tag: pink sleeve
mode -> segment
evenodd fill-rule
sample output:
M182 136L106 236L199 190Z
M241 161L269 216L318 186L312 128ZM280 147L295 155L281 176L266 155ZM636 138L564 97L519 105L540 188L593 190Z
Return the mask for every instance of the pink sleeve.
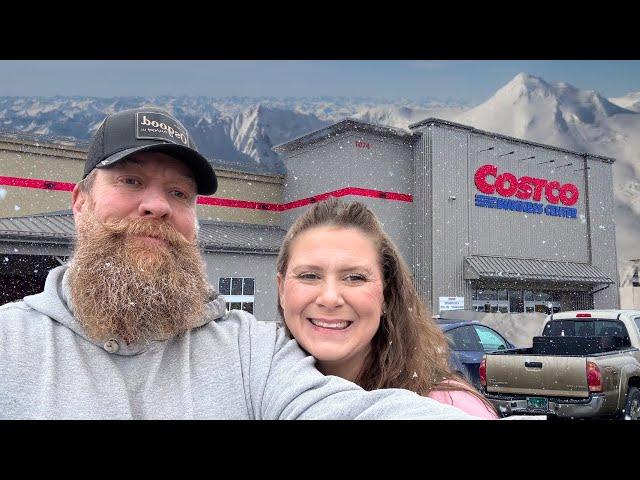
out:
M491 412L481 400L470 393L464 391L454 390L450 391L446 390L434 390L428 394L428 397L440 402L443 403L452 405L469 414L478 417L488 419L497 419L498 417L495 413Z

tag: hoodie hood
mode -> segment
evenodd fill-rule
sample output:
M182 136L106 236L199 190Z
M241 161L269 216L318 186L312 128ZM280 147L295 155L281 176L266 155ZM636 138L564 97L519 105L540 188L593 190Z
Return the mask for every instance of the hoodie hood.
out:
M116 341L119 346L118 355L132 355L144 352L153 346L171 340L156 340L143 344L129 344L115 335L99 340L92 340L86 334L83 328L73 315L73 307L70 296L68 273L68 265L62 265L51 270L47 276L44 289L41 293L25 297L24 302L31 308L49 317L60 324L69 329L89 342L101 348L107 348L107 343ZM205 312L201 320L194 328L198 328L205 325L211 321L221 319L226 313L226 301L211 289L208 303L205 307Z

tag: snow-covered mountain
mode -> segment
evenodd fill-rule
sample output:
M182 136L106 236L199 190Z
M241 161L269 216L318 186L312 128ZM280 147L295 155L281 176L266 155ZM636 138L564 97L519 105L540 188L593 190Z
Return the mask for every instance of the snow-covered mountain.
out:
M609 101L623 108L637 112L640 112L640 92L633 92L621 97L617 97L609 98Z
M617 243L619 269L622 274L629 259L640 258L640 169L640 113L621 106L632 106L630 102L613 103L596 92L580 90L564 82L549 83L538 77L521 73L500 89L489 99L480 105L455 117L454 121L481 129L542 143L616 158L613 168ZM622 98L630 99L631 95Z
M89 97L0 97L0 130L14 131L61 137L71 137L81 140L88 140L106 115L115 111L147 105L161 106L174 114L188 128L200 150L218 166L228 166L254 172L273 173L285 173L281 158L271 150L273 146L348 117L406 128L409 124L430 116L450 117L467 109L468 105L445 102L427 98L420 101L400 100L389 101L366 98L322 97L297 99L293 98L245 97L212 98L204 97L164 97L138 97L101 98Z

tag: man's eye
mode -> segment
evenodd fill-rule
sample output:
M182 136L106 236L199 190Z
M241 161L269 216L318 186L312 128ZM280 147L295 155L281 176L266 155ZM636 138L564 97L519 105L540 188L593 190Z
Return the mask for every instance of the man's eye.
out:
M129 178L125 178L121 181L124 181L122 182L128 185L139 185L140 183L139 179L127 177Z
M179 190L173 190L173 195L179 198L187 198L187 194Z

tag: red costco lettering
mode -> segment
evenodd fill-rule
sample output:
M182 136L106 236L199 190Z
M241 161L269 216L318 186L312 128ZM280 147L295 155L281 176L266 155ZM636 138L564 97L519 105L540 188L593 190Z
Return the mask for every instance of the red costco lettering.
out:
M545 189L545 195L548 202L556 205L559 201L559 193L561 187L560 183L556 181L553 181L548 183ZM556 196L553 192L557 190L558 194Z
M572 184L566 184L561 187L560 192L560 201L565 205L569 206L573 205L577 202L579 194L578 190L576 186ZM567 195L570 193L572 195Z
M360 148L364 148L369 149L371 148L369 143L362 141L356 141L355 144L356 147Z
M507 197L513 196L518 189L518 180L513 174L509 173L503 173L497 177L495 186L496 188L496 192L501 195Z
M569 183L563 184L555 180L550 181L546 179L527 176L517 177L509 172L505 172L498 175L498 166L488 164L480 167L476 170L474 177L475 184L479 191L486 194L497 193L504 197L514 196L523 200L533 199L535 201L541 201L543 192L547 201L552 204L562 203L567 206L575 205L579 197L579 189L573 184Z
M497 167L493 165L484 165L479 168L476 172L474 177L474 181L476 186L482 193L489 194L493 194L495 191L495 185L487 183L487 177L490 176L497 177Z

